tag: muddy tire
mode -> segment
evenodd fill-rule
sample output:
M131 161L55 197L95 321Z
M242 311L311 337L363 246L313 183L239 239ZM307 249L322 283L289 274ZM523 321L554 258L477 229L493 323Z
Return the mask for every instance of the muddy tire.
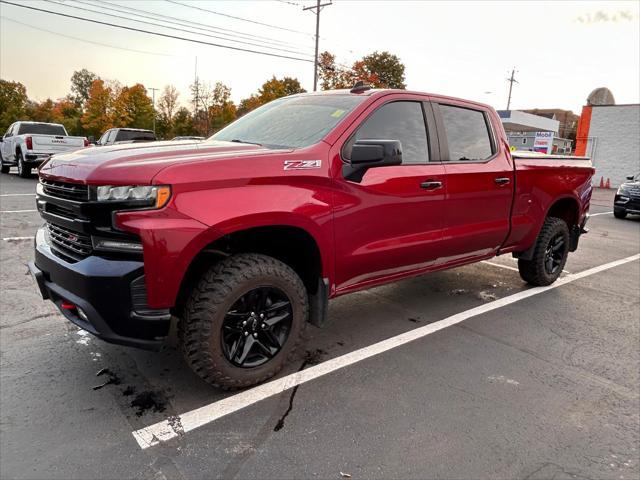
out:
M10 169L10 165L4 163L4 160L1 153L0 154L0 173L7 174L9 173Z
M570 245L569 238L569 230L567 224L561 219L553 217L548 217L545 221L536 241L533 257L531 260L518 259L518 267L521 278L531 285L538 286L544 286L549 285L556 281L562 272L567 260Z
M618 210L614 209L614 217L620 219L625 219L627 215L627 214L626 210Z
M183 312L178 331L182 351L187 363L194 372L204 380L214 386L225 389L243 388L265 381L280 371L293 355L302 340L308 317L308 294L301 279L289 266L274 258L258 254L239 254L227 258L212 266L201 278L189 296Z
M24 163L23 155L19 150L16 154L16 160L18 169L18 173L19 177L24 178L29 178L31 175L31 168L26 166Z

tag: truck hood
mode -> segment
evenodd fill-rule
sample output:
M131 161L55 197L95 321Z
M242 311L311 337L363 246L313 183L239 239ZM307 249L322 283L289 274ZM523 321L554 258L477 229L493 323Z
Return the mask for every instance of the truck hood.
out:
M256 145L220 141L198 142L188 141L167 141L117 145L102 147L87 148L70 153L54 155L50 160L44 163L39 172L43 178L58 181L88 184L149 184L158 173L165 168L175 164L194 163L206 160L226 159L248 155L252 156L275 153L272 150Z

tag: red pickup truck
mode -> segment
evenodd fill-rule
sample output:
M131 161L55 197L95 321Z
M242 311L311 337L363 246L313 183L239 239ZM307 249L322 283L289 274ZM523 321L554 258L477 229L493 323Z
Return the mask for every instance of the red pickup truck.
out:
M159 348L168 335L172 318L178 318L178 333L187 363L206 381L224 388L242 387L261 382L278 372L299 344L306 324L322 325L330 298L411 276L451 268L509 253L517 257L521 278L533 285L548 285L559 277L570 251L575 250L588 217L593 169L588 158L512 157L498 114L488 105L436 95L359 86L349 90L296 95L278 99L246 115L203 142L165 142L98 147L53 157L40 168L36 204L46 224L36 234L35 261L29 265L44 298L54 301L66 318L102 339L115 343L152 349Z

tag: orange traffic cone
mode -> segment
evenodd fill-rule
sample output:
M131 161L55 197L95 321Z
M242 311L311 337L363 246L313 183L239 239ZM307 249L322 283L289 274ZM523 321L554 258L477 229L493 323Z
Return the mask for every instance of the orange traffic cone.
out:
M603 177L601 177L599 185L599 188L604 188L604 182Z
M605 183L605 187L604 188L608 189L612 188L610 186L610 180L608 177Z

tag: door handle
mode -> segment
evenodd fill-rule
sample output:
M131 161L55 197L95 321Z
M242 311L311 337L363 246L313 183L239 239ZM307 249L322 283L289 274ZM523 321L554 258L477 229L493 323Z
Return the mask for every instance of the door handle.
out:
M420 185L421 188L429 190L433 190L438 189L442 187L442 182L440 181L429 180L422 182Z
M510 183L510 179L507 177L498 177L494 179L494 182L499 185L504 185Z

